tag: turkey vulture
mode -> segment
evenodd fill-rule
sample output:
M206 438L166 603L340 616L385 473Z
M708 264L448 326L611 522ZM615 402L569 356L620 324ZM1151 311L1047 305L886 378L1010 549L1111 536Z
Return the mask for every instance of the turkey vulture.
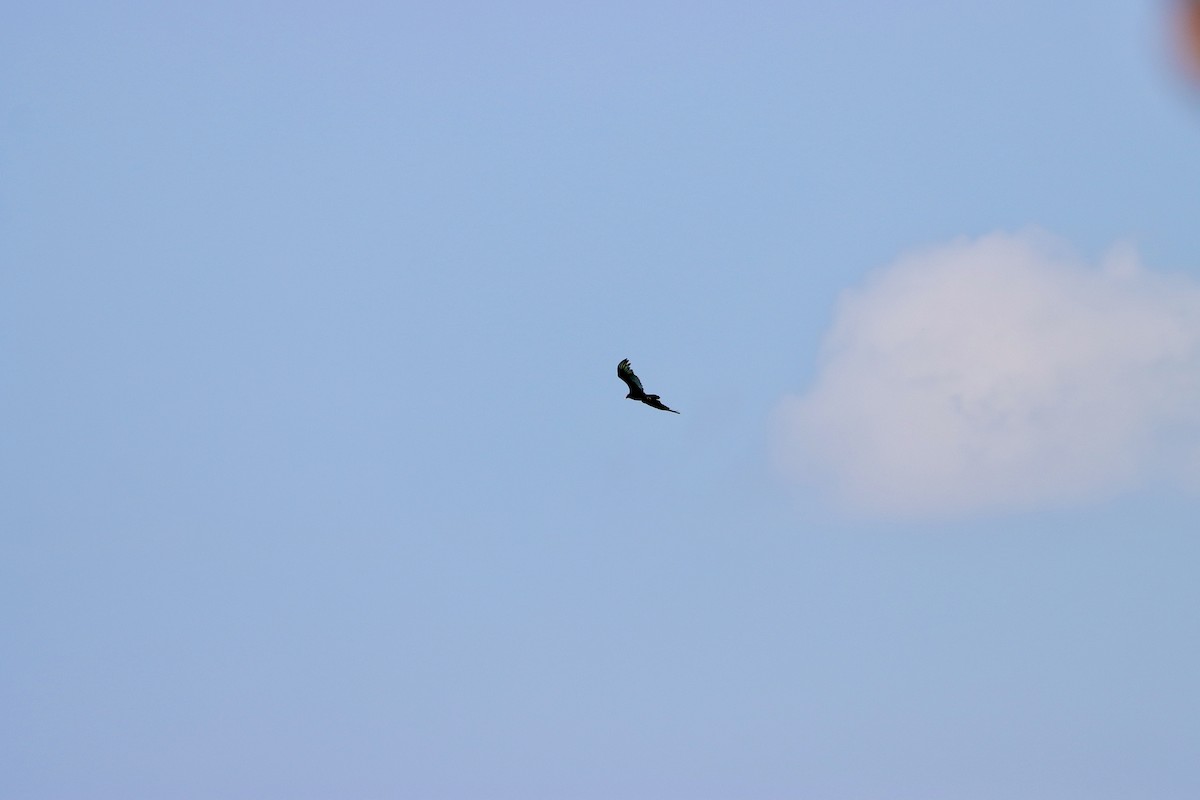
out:
M629 391L625 398L642 402L654 408L678 414L681 413L669 408L661 402L659 396L654 394L646 394L639 379L633 371L628 359L624 359L619 364L617 370L618 377L627 384Z

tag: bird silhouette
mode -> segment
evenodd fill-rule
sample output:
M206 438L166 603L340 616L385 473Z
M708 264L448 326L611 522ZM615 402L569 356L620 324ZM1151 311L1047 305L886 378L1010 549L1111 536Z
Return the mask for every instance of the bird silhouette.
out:
M661 402L659 395L646 393L638 377L633 371L629 359L624 359L619 364L617 370L618 377L627 384L630 392L626 395L627 399L639 401L654 408L677 414L681 413L668 407Z

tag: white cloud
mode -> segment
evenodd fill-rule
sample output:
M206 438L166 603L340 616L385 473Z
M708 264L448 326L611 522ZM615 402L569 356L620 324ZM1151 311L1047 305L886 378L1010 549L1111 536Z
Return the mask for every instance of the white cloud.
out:
M1183 476L1200 464L1200 286L1192 279L1143 270L1132 247L1116 247L1097 268L1080 263L1062 242L1039 232L958 241L906 256L842 298L826 340L816 381L806 394L786 399L779 410L782 462L804 481L827 481L852 508L873 513L938 514L1067 503L1107 495L1151 479Z

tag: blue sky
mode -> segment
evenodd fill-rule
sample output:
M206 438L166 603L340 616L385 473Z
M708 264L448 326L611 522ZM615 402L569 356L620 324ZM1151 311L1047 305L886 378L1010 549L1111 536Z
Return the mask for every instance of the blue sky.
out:
M0 529L0 795L16 798L663 798L1191 798L1200 793L1196 512L1200 482L1200 241L1200 112L1170 61L1166 5L1152 2L960 4L907 4L487 4L19 3L0 27ZM680 417L626 401L614 367L625 357Z

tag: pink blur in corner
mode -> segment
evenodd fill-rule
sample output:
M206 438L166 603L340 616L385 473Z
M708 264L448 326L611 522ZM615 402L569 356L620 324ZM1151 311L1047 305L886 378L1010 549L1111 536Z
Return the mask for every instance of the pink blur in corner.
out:
M1200 86L1200 0L1175 0L1176 9L1172 19L1172 33L1175 41L1178 61L1182 72L1193 82Z

